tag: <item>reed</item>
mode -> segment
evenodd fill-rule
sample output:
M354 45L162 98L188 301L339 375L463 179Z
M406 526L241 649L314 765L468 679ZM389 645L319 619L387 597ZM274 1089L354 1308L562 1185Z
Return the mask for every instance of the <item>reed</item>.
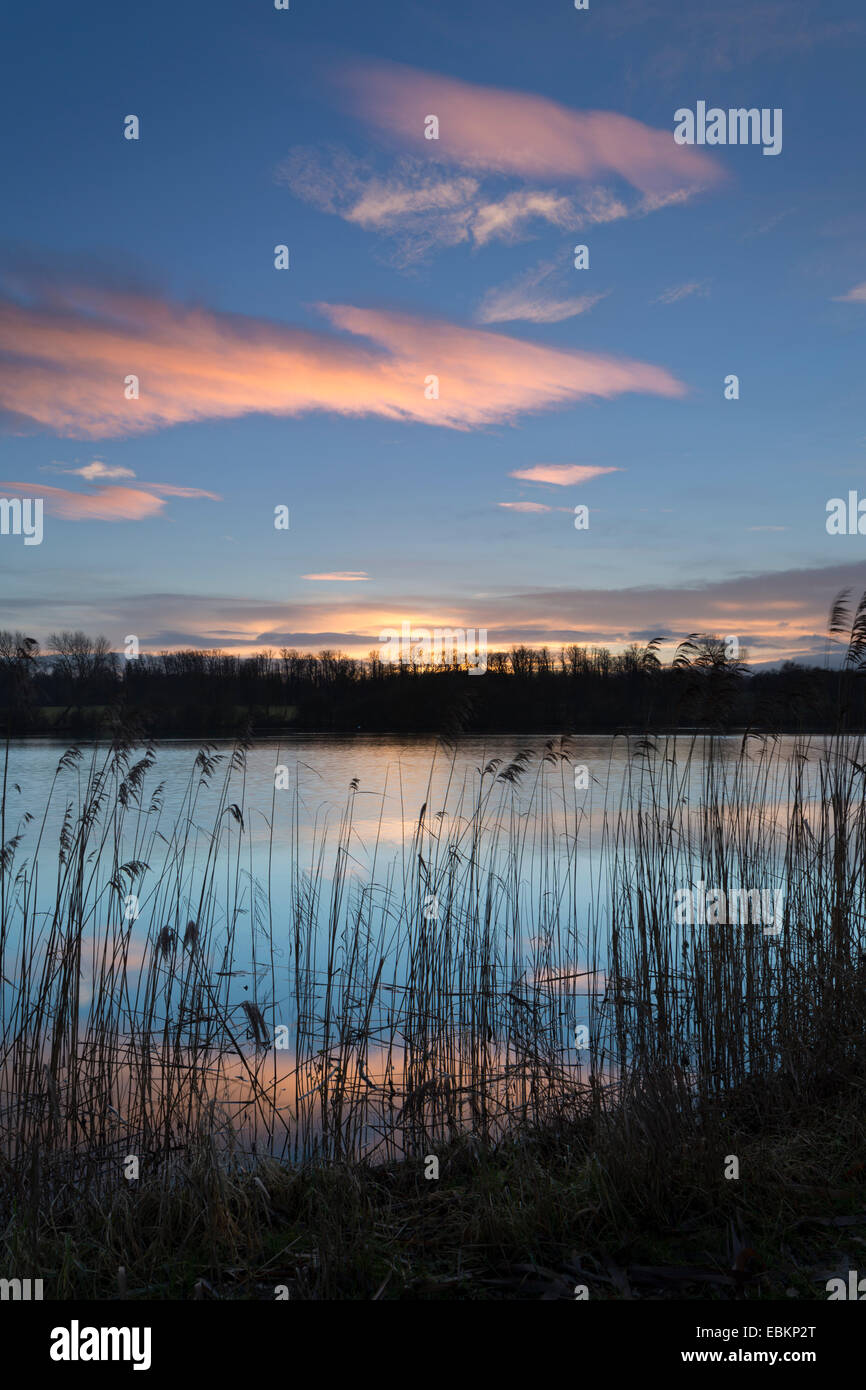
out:
M564 739L465 771L458 744L440 749L447 789L436 807L432 768L426 804L404 817L402 852L389 858L380 835L361 852L353 782L339 826L313 824L296 788L288 823L247 801L248 740L227 752L203 746L169 814L155 750L118 733L110 745L71 749L60 759L40 816L21 810L9 743L4 762L0 867L0 1188L4 1266L44 1270L60 1295L117 1287L119 1265L135 1296L182 1296L191 1276L256 1262L270 1275L290 1257L294 1287L310 1296L373 1296L382 1267L371 1212L377 1208L397 1230L428 1154L490 1191L490 1211L463 1212L473 1249L495 1263L556 1239L565 1217L609 1251L635 1223L663 1227L680 1196L685 1162L692 1202L718 1215L735 1202L719 1175L733 1139L750 1151L831 1114L846 1156L863 1143L866 848L863 738L844 731L836 738L782 740L779 736L632 738L620 795L598 767L588 792L574 790L575 749ZM707 884L730 900L745 887L777 891L783 905L777 931L751 921L678 923L677 894ZM335 1271L347 1238L357 1246L350 1289ZM55 874L47 911L39 871ZM466 1234L442 1224L461 1257ZM286 1243L275 1256L268 1243L280 1230ZM589 1046L575 1046L583 1022Z

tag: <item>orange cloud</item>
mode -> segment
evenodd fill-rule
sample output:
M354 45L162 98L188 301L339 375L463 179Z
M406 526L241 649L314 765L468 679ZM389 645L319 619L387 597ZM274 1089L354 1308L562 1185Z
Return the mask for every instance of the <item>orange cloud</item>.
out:
M348 341L340 336L177 304L135 293L119 294L84 286L52 291L50 302L31 304L0 300L0 352L7 354L0 377L0 408L62 434L83 437L123 436L189 421L235 417L258 411L283 416L323 410L348 415L374 415L462 429L510 420L520 414L594 397L605 399L633 390L669 397L683 396L686 388L666 369L630 359L543 346L491 332L389 312L341 306L318 306L338 329L368 342ZM140 399L126 400L123 385L130 374L139 377ZM429 377L439 376L439 399L427 399Z
M0 482L0 488L42 498L46 512L66 520L77 521L112 521L141 520L158 515L164 510L166 503L159 493L171 496L220 500L217 494L193 488L177 487L165 484L145 484L140 488L116 486L102 486L89 493L79 493L40 484L17 482Z
M630 117L611 112L574 110L541 96L473 84L392 64L354 64L343 67L337 75L350 106L374 126L403 143L426 148L428 155L474 169L531 177L589 179L614 173L645 193L655 195L708 186L724 178L723 169L701 150L674 144L672 130L656 130ZM439 142L425 140L425 118L434 113L439 119Z
M570 465L538 464L525 469L513 470L509 476L519 479L564 486L582 483L602 475L622 470L618 468L584 465Z
M342 306L320 306L337 327L380 343L401 365L413 383L432 374L439 376L440 399L411 405L413 417L457 427L486 424L509 419L522 412L591 397L608 398L633 390L672 397L685 395L685 386L664 369L631 360L572 350L554 349L487 331L460 327L441 321L421 320L408 315Z

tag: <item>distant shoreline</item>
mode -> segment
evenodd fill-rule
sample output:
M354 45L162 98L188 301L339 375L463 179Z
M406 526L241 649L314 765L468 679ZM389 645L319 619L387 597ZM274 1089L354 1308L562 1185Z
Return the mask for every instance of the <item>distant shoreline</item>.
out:
M286 738L338 739L352 741L365 738L387 740L400 738L424 740L441 739L455 743L474 741L483 738L564 738L569 739L635 737L712 737L726 739L739 739L747 735L779 738L812 737L845 738L866 734L866 726L851 727L843 732L826 726L809 726L762 728L758 726L719 727L660 725L572 729L565 732L559 727L526 727L470 729L444 735L441 729L352 729L279 727L258 726L229 729L221 728L184 730L176 729L164 733L150 729L141 731L141 741L153 740L162 744L199 742L203 738L232 744L241 734L261 743ZM111 730L95 731L91 728L70 725L48 730L11 731L10 737L13 744L65 742L70 738L91 744L104 744L111 741Z

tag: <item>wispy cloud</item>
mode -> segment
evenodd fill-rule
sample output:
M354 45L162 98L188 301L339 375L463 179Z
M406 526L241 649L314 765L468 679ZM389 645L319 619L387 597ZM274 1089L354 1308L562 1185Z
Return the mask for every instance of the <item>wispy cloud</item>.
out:
M672 304L691 296L706 297L709 292L707 282L689 282L667 289L650 303L654 304Z
M359 582L368 581L370 577L365 571L335 571L331 572L311 573L302 576L303 579L311 581L344 582Z
M482 323L506 322L519 320L540 323L559 322L588 311L604 298L607 292L579 295L569 295L555 292L564 275L562 268L557 262L545 262L521 276L511 284L489 290L482 299L476 317Z
M548 505L529 501L519 501L515 502L499 502L497 505L502 508L525 513L539 513L552 511L554 508Z
M497 201L491 201L480 205L475 212L472 223L472 231L477 244L482 245L494 239L508 242L520 239L533 220L540 219L559 228L571 227L575 221L575 209L573 200L555 193L532 190L519 190L508 194Z
M584 483L602 475L623 470L615 467L570 464L566 465L554 464L537 464L527 468L511 471L509 476L523 480L565 486Z
M768 234L787 217L798 210L796 206L792 206L769 216L754 224L745 231L740 239L746 241Z
M50 471L83 478L88 481L93 481L100 479L135 478L135 471L121 466L110 466L99 460L95 460L88 464L80 467L69 467L54 463L50 465L42 465L43 471Z
M544 346L500 334L406 314L342 305L318 305L338 333L321 332L179 304L131 292L121 295L87 288L70 288L65 301L18 303L0 300L0 351L6 354L0 387L0 407L22 420L77 438L129 435L189 421L232 418L255 412L291 416L321 410L349 416L370 415L462 429L509 421L524 413L589 399L609 399L633 390L673 398L685 395L685 385L664 368L626 358ZM126 401L123 383L130 372L140 376L140 399ZM430 376L439 377L439 396L427 389Z
M141 486L166 496L185 498L201 498L218 501L223 499L219 494L202 489L162 483L142 482Z
M471 240L473 222L482 199L478 180L462 174L451 175L414 158L401 158L386 176L376 171L370 163L331 145L320 151L307 147L296 147L276 169L277 181L286 184L293 194L323 212L339 216L347 222L392 238L395 246L394 259L401 265L409 265L436 250Z
M855 286L843 295L834 297L836 302L866 303L866 281Z
M276 169L276 180L287 185L293 194L323 212L339 216L347 222L392 239L396 264L408 266L437 250L467 242L478 248L496 242L512 243L530 238L541 228L577 229L648 213L683 198L683 193L646 195L631 202L602 186L588 185L567 191L526 187L498 193L479 178L445 168L415 156L401 156L387 175L378 172L368 160L358 159L341 148L329 146L320 151L309 147L296 147Z

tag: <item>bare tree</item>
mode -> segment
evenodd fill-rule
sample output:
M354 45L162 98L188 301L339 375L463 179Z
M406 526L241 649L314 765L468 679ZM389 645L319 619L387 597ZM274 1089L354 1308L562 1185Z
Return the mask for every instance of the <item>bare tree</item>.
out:
M107 638L103 636L92 638L80 630L49 634L48 649L52 656L53 674L60 678L67 704L65 714L72 707L80 709L89 702L100 684L116 674L116 661Z

